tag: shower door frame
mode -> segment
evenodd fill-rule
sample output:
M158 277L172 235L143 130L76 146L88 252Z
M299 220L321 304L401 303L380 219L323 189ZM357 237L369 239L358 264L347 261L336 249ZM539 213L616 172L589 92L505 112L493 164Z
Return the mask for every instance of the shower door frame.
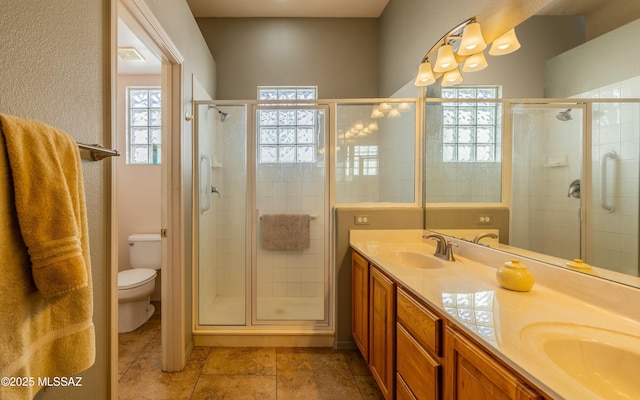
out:
M592 216L590 211L592 207L592 132L592 102L577 98L573 99L568 98L564 99L503 99L503 119L504 123L503 142L503 160L502 171L504 184L502 195L503 203L513 212L513 118L513 111L514 107L545 109L580 109L582 113L581 150L582 151L580 181L581 179L580 216L580 257L586 261L591 258L591 235L586 231L586 227L592 226ZM509 220L510 225L514 222L511 216ZM508 229L513 232L512 226Z
M211 325L201 324L199 318L200 310L198 280L200 263L197 231L199 224L199 173L195 155L199 153L197 141L199 136L198 125L194 123L194 148L193 200L194 236L192 250L193 258L192 305L193 333L204 339L201 343L209 343L202 335L213 334L225 335L246 334L260 334L273 335L298 333L302 335L318 334L332 338L335 333L335 289L333 228L334 222L331 213L334 203L332 178L335 174L333 162L334 158L334 148L330 144L335 142L335 122L336 102L332 100L267 101L261 100L194 100L194 115L197 122L199 106L213 104L220 106L245 106L246 166L247 173L245 227L246 231L245 248L245 325ZM324 209L324 265L325 269L324 300L325 317L323 321L313 321L306 323L296 320L272 321L255 323L254 303L257 296L252 292L255 280L255 268L256 256L254 250L257 242L256 177L257 153L256 110L275 107L284 105L325 110L324 144L325 148ZM220 336L219 340L224 340L225 336ZM316 341L314 343L323 343L327 341Z
M257 187L256 174L258 167L258 156L257 149L258 145L257 116L259 110L276 110L286 108L323 110L325 114L324 119L324 149L330 149L333 142L334 110L333 103L315 100L293 100L271 101L260 100L250 102L247 107L247 168L249 180L247 204L252 206L247 207L247 219L250 238L247 242L247 259L250 263L250 272L247 276L247 293L251 293L250 302L247 302L247 326L258 327L275 327L300 326L324 329L329 328L333 329L333 298L335 290L333 282L333 267L331 239L331 216L332 194L330 184L334 175L332 149L324 153L324 163L325 175L323 184L324 202L323 206L324 246L324 297L323 301L324 313L324 320L257 320L257 268L258 227L260 216L257 207ZM316 143L319 148L321 143Z

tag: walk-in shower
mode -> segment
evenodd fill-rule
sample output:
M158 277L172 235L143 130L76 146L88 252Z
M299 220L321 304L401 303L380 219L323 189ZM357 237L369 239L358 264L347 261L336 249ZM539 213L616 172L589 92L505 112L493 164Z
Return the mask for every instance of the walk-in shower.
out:
M326 148L328 139L326 119L328 112L327 106L313 105L268 106L260 104L213 104L201 103L196 111L197 131L194 151L199 161L194 170L199 186L197 225L197 245L195 278L197 283L196 324L201 330L222 329L268 330L308 332L330 329L328 232L327 161L320 149Z
M511 231L511 245L566 259L580 258L591 264L615 271L638 276L639 257L638 253L639 231L638 217L640 210L638 177L640 173L639 103L600 100L569 104L512 104L509 108L513 138Z
M338 204L374 203L418 205L417 176L418 105L416 100L392 99L381 102L364 102L356 100L322 103L308 100L278 101L259 100L236 103L218 100L197 102L195 111L194 154L194 218L193 281L194 337L197 345L241 345L334 346L336 321L345 304L336 305L336 280L345 279L335 269L332 229L336 223L329 211Z

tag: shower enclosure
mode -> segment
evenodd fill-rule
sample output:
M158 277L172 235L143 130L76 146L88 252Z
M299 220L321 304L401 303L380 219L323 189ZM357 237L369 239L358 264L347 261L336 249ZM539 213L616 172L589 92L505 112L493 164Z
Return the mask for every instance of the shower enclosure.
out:
M590 264L638 277L638 258L640 150L640 104L636 101L594 99L576 102L537 104L530 103L510 104L507 108L513 140L511 219L511 245L566 259L581 258Z
M224 104L204 102L196 105L197 130L194 151L197 161L193 169L198 181L196 250L198 267L194 279L197 284L196 324L201 327L280 327L284 329L293 326L314 330L327 328L329 324L329 303L328 200L327 161L324 154L328 139L327 128L328 106L313 104L266 105L262 104Z
M417 206L419 202L419 151L418 108L416 99L397 99L324 101L308 100L258 100L235 103L228 101L196 101L193 158L194 190L193 307L196 344L207 345L279 345L334 346L334 322L340 310L334 304L336 281L333 258L331 207L342 204L376 204Z

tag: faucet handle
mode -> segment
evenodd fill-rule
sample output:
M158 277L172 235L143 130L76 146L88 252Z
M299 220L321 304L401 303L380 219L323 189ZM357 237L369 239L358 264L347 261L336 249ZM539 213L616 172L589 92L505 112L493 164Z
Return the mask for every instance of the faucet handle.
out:
M446 259L449 261L456 261L454 256L453 253L453 247L459 247L459 245L447 241L445 255L446 253Z

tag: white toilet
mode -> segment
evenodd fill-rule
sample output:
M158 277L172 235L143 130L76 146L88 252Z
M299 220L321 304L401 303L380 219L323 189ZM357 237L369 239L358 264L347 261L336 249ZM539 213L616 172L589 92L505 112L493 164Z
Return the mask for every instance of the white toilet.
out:
M155 287L156 271L161 268L161 241L160 234L134 234L128 237L129 245L129 259L131 269L120 271L118 275L118 332L123 333L133 331L148 321L155 311L155 307L150 302L150 297Z

